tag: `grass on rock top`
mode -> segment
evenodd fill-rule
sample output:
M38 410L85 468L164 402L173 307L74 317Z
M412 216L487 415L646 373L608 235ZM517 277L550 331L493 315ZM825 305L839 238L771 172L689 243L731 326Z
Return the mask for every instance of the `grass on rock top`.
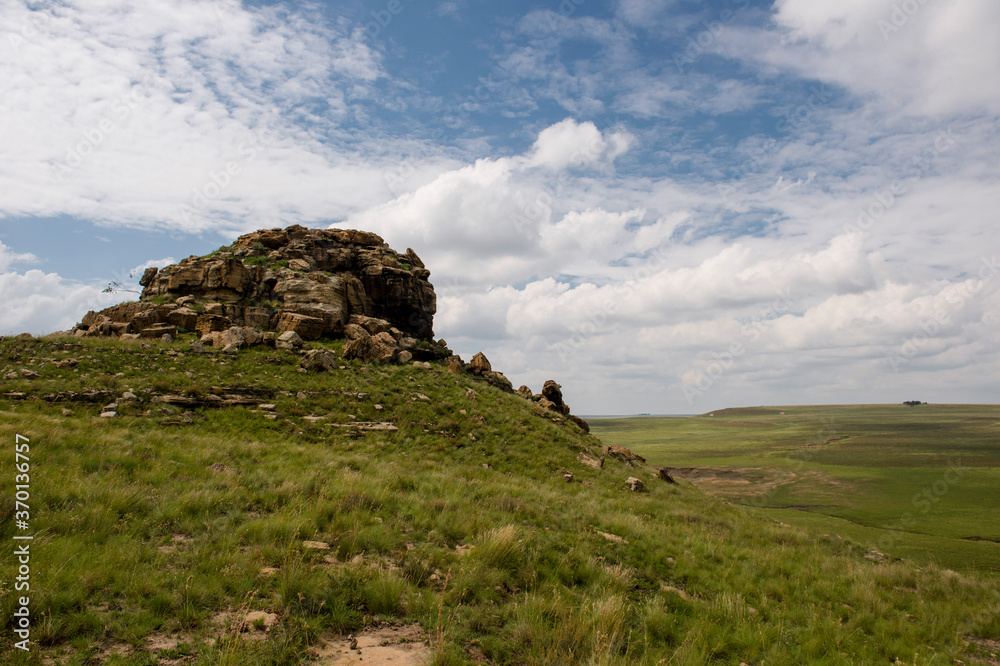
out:
M1000 639L1000 595L994 580L900 561L874 562L860 545L781 524L705 495L687 482L672 486L656 479L653 469L630 467L609 457L601 470L577 463L578 453L600 456L601 441L521 398L442 367L384 366L341 360L341 371L303 375L296 352L257 348L232 355L190 353L188 342L142 346L100 340L0 340L0 375L30 369L40 377L4 380L0 388L0 436L12 461L16 433L31 440L32 615L34 651L26 655L3 642L4 658L25 663L97 663L294 664L307 659L320 640L391 620L420 623L432 640L433 664L782 664L949 664L976 654L983 641ZM202 397L232 386L255 387L274 411L255 405L185 409L153 401L155 395ZM133 391L143 402L120 402L117 418L99 418L104 402L49 402L44 395L88 390ZM258 609L279 617L263 641L233 631L233 618ZM4 505L0 525L0 561L13 566L13 506ZM0 609L8 635L17 596L5 581ZM339 424L393 422L396 431L358 431ZM623 483L628 476L640 476L648 490L633 494ZM150 647L163 636L176 639L169 650ZM53 364L69 357L79 361L74 369ZM317 345L340 351L340 341Z

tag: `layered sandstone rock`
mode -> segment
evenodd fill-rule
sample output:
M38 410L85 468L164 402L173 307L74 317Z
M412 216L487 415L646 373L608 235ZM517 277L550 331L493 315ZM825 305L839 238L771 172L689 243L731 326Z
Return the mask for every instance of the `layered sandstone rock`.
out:
M390 249L379 236L367 232L337 229L307 229L297 225L282 229L263 230L242 236L232 244L204 257L193 256L164 269L148 268L139 282L144 288L138 303L130 303L87 314L76 328L79 336L138 334L147 337L170 326L205 334L225 331L235 326L296 333L304 339L344 336L352 316L381 321L385 332L398 331L397 339L432 341L436 299L427 269L412 249L403 254ZM369 331L374 336L383 331Z

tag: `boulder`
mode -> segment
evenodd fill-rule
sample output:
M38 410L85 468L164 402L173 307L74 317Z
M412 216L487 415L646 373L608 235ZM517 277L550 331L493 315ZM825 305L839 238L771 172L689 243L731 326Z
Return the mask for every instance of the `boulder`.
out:
M544 384L540 397L539 404L548 409L566 415L570 414L570 407L564 403L561 391L561 386L552 380L547 380Z
M167 316L167 321L174 326L191 331L196 329L199 314L192 309L185 307L180 307L171 311Z
M492 385L506 392L513 393L514 391L512 384L509 379L505 377L502 373L494 371L483 372L483 377Z
M240 328L246 346L254 346L263 343L264 333L256 328L248 326L244 326Z
M372 335L376 335L383 332L391 332L393 326L386 320L374 317L354 314L350 316L349 324L359 326Z
M644 486L643 482L639 479L635 477L630 477L626 480L626 484L632 492L641 492L644 490Z
M195 327L196 332L203 337L208 333L225 331L233 325L230 319L220 315L206 313L198 316Z
M400 364L406 364L410 363L413 359L413 355L409 350L403 350L398 352L397 361Z
M486 372L492 371L491 365L488 359L482 352L478 352L471 360L469 366L469 371L475 375L482 375Z
M572 414L568 414L567 418L587 433L591 432L590 431L590 427L586 420Z
M670 484L675 484L676 482L670 474L670 468L663 467L665 468L659 468L658 473L658 478Z
M160 338L164 335L168 333L171 337L176 336L176 326L169 324L156 324L152 326L141 330L139 333L142 338Z
M244 309L243 319L246 326L255 328L266 329L270 327L271 313L267 308L255 307L248 307Z
M354 359L361 360L366 362L372 359L372 351L373 345L371 335L350 340L344 347L343 354L345 359Z
M140 278L139 283L140 286L145 287L151 283L155 278L157 274L159 269L156 267L150 267L145 269L142 277Z
M372 349L373 359L382 363L391 363L396 360L399 350L396 341L389 332L382 332L371 337L372 343Z
M245 345L246 341L241 328L237 327L232 327L220 333L215 343L215 347L221 347L224 349L232 347L237 349Z
M561 391L561 386L552 380L547 380L544 384L541 394L542 396L556 405L560 407L563 403L563 397Z
M305 339L316 339L325 334L332 335L341 335L349 315L349 305L347 299L348 278L318 273L305 274L294 272L285 272L272 289L273 295L276 299L283 301L282 311L321 320L321 324L312 323L311 326L318 328L318 332L307 336L298 331Z
M524 398L529 400L533 399L533 394L530 388L525 385L521 385L517 391L518 395Z
M348 323L344 329L344 335L349 340L355 340L370 337L371 334L364 328L358 324Z
M294 331L287 331L276 337L275 343L277 349L293 349L301 347L303 344L303 340L301 336Z
M616 445L612 445L604 447L603 451L605 455L615 458L630 465L632 465L637 462L643 463L647 462L644 458L636 454L629 449L628 448Z
M316 372L331 371L337 369L337 362L335 354L331 351L324 349L314 349L306 352L300 365L305 371Z
M314 340L318 339L323 335L326 325L323 319L302 314L295 312L284 312L280 314L276 327L279 332L296 332L303 340Z

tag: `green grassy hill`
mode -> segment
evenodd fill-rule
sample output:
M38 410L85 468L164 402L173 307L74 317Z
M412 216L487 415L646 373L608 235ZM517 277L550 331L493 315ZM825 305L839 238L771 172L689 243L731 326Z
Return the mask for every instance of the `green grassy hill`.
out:
M994 578L886 558L853 541L811 533L712 497L685 481L673 486L657 479L653 467L631 467L609 456L600 470L577 461L579 453L600 458L602 441L520 397L436 365L430 369L341 361L342 369L321 375L299 372L297 353L260 348L233 354L191 352L187 341L148 347L100 340L0 340L0 375L15 375L0 384L0 433L4 496L12 497L16 435L30 438L31 653L14 649L16 519L10 500L0 513L3 639L0 658L8 663L107 664L243 664L348 663L327 648L349 634L418 623L429 644L426 661L433 664L914 664L995 663L1000 631L1000 592ZM631 492L624 482L633 475L645 482L645 492ZM116 401L116 417L100 417ZM317 344L339 352L341 342Z

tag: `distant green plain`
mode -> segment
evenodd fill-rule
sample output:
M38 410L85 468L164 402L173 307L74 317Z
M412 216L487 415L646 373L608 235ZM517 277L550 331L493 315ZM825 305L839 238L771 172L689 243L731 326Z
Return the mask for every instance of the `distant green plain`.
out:
M592 431L606 443L627 446L656 466L696 469L675 471L674 476L735 503L755 507L776 520L857 541L888 555L918 561L932 561L946 568L1000 573L1000 405L921 405L912 407L902 404L770 407L726 409L699 416L680 418L639 417L591 420Z

